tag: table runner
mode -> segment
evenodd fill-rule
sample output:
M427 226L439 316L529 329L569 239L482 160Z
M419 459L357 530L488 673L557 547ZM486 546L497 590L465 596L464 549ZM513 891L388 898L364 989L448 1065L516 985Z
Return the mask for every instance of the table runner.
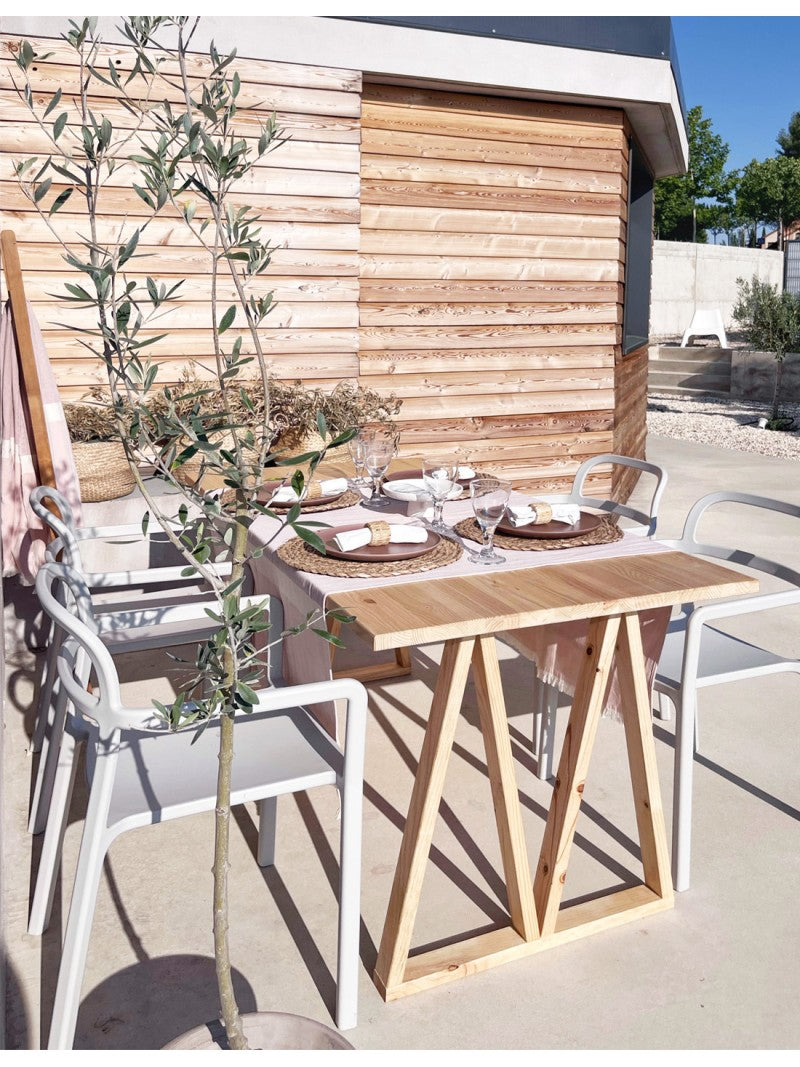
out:
M274 554L276 548L294 534L288 527L275 535L276 521L262 516L250 528L251 549L268 544L265 553L251 562L255 592L277 596L283 604L287 629L303 624L309 613L324 609L328 595L351 590L423 581L434 582L453 577L491 573L492 569L473 563L466 551L459 561L434 571L381 578L335 577L306 573L290 567ZM578 621L553 626L530 628L500 635L519 651L536 662L540 678L572 695L585 645L587 621ZM664 545L628 532L622 539L611 544L547 551L501 550L507 560L503 571L668 551ZM290 684L330 679L330 645L310 631L289 637L283 644L284 679ZM650 684L652 680L670 616L670 608L641 612L644 647ZM322 515L319 520L337 526L369 521L379 513L357 506ZM473 514L470 500L458 500L445 505L444 519L450 525ZM337 737L336 715L333 707L321 705L313 710L323 726L332 736ZM379 514L392 520L412 522L402 502L393 502L393 507ZM612 675L605 712L615 717L619 699L616 677ZM527 497L514 493L511 501L525 502ZM317 519L310 512L303 517Z

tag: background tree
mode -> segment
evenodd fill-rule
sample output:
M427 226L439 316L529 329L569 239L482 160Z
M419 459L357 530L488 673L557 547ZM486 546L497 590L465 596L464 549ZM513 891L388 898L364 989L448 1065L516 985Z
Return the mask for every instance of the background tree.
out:
M737 278L738 293L732 316L742 328L746 340L754 350L773 353L776 363L776 370L770 424L770 429L784 429L793 421L781 419L779 413L780 397L784 360L787 353L800 349L800 299L787 291L778 292L777 287L764 282L755 275L750 282Z
M698 105L688 111L689 170L687 174L661 179L655 183L655 232L659 239L705 242L707 229L718 225L719 212L731 209L738 173L724 170L730 149L720 136L713 132L712 120L703 116L702 107Z
M797 159L800 158L800 112L794 112L790 118L787 130L781 130L777 137L777 142L779 146L779 154L788 157Z
M752 160L744 169L740 178L737 199L737 209L740 215L754 224L765 223L776 223L778 231L778 249L783 250L786 224L800 218L800 160L784 155L768 158L762 161Z

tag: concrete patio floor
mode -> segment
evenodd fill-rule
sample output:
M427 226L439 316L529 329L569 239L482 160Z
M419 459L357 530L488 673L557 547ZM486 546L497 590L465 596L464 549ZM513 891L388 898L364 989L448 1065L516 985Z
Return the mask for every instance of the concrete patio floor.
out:
M388 1005L381 1001L371 977L440 651L436 646L413 651L413 677L372 685L366 768L359 1026L347 1035L358 1049L535 1049L796 1048L800 1043L800 975L798 890L800 869L800 726L797 715L800 678L785 676L715 688L700 698L700 746L696 767L692 889L677 898L675 909ZM75 1045L76 1049L154 1049L217 1013L211 932L211 816L199 816L124 834L110 851L95 915ZM252 806L237 811L232 839L232 949L241 1009L281 1010L307 1015L330 1024L335 991L337 799L332 789L280 802L277 867L263 872L255 865L256 817ZM29 653L10 653L6 668L4 796L5 932L8 957L7 1049L37 1048L48 1032L65 911L80 834L84 794L79 788L64 845L63 878L50 927L42 939L24 932L38 848L25 831L34 760L26 754L35 663ZM506 919L498 849L472 688L458 730L413 943L418 948L460 932L485 929ZM586 788L565 900L638 880L638 849L621 726L603 720ZM750 490L800 504L800 464L660 438L650 438L648 456L670 472L658 533L677 537L690 503L718 487ZM531 667L503 645L501 659L529 848L538 851L551 790L534 776L528 747ZM737 529L737 540L800 563L800 542L789 521L758 519ZM126 658L126 693L163 697L171 692L161 654ZM800 617L784 613L748 620L746 626L784 653L800 655ZM668 826L671 821L673 723L655 722L657 756ZM8 626L27 608L7 604ZM354 647L349 662L365 655Z

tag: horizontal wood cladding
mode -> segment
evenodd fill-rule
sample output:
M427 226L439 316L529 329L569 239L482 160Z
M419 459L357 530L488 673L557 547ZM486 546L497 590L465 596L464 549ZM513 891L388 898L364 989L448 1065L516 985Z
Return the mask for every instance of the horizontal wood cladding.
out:
M506 473L521 485L553 490L567 489L581 461L613 446L626 234L627 148L621 112L367 83L364 88L362 115L359 359L362 378L402 397L403 453L411 456L425 448L467 448L476 469Z
M236 59L241 86L235 132L253 144L264 119L274 113L285 138L232 193L232 202L259 210L275 247L270 272L252 285L255 295L273 293L276 305L260 334L272 372L331 389L346 376L403 399L401 454L466 446L477 469L504 473L535 490L565 491L584 458L608 450L643 455L646 354L620 355L626 238L628 147L623 113L616 109L362 83L359 71ZM57 382L64 397L76 399L105 377L103 369L82 344L79 329L93 324L88 313L63 306L54 296L73 277L51 232L25 198L14 177L14 160L47 151L50 144L14 88L16 39L0 34L0 225L16 231L29 298L44 331ZM146 229L128 275L184 282L166 317L144 337L170 331L149 350L162 365L159 381L176 381L188 360L207 378L212 359L209 258L188 233L177 210L166 206ZM54 54L31 71L35 103L44 104L58 87L69 130L78 126L78 69L72 52L60 41L40 40L33 46ZM147 217L147 209L131 189L134 167L121 163L102 194L99 239L106 240ZM110 86L97 85L87 103L121 130L134 130L135 120ZM72 249L87 220L75 196L53 220ZM134 67L130 49L108 46L100 58L126 76ZM209 70L207 58L190 57L190 85ZM238 319L225 337L252 346ZM611 481L603 471L592 480L593 491L607 491ZM232 302L235 287L223 278L219 300ZM156 123L147 115L137 136L152 136ZM146 96L147 85L139 75L131 83L134 95ZM177 80L160 95L180 104ZM613 488L627 495L631 486L623 480Z
M250 290L259 295L273 292L276 304L259 334L272 371L284 378L302 378L332 388L339 379L357 376L360 212L360 71L236 59L232 67L242 80L234 131L253 145L263 123L275 112L282 140L232 192L233 205L249 205L263 214L274 251L270 273L255 282ZM92 313L67 306L54 297L73 276L50 229L30 204L14 178L14 160L48 152L52 146L15 89L21 77L13 59L19 40L0 36L0 225L15 230L28 294L43 330L56 379L65 398L80 398L91 385L104 382L105 371L81 343L80 329L94 326ZM166 206L148 226L127 272L131 278L153 277L171 283L181 278L185 283L161 320L141 336L169 333L148 350L161 363L158 382L176 381L189 360L201 377L208 377L213 358L210 306L210 260L174 209ZM62 41L31 40L37 50L53 54L30 70L34 101L42 106L57 88L62 89L58 112L67 111L66 137L79 126L79 69L73 52ZM131 187L136 167L120 163L100 195L99 241L117 240L121 227L133 228L148 216L148 210ZM119 103L113 87L93 82L88 106L122 130L134 130L138 121ZM77 194L52 221L72 249L76 234L86 232L86 216ZM101 69L111 62L122 75L134 69L130 49L106 45L98 58ZM207 56L189 56L190 86L211 69ZM160 82L154 96L182 105L177 78L169 87ZM252 353L252 342L237 319L225 339L243 338L243 351ZM146 98L149 86L139 75L127 86L134 97ZM222 277L220 300L234 299L232 280ZM155 121L145 117L137 136L147 139L156 128ZM61 191L55 182L50 196ZM186 192L180 202L194 199Z
M624 356L618 354L614 370L615 409L614 430L614 453L645 459L648 356L648 346L644 346ZM624 501L629 497L638 479L638 471L622 468L615 468L613 478L613 490L616 498Z

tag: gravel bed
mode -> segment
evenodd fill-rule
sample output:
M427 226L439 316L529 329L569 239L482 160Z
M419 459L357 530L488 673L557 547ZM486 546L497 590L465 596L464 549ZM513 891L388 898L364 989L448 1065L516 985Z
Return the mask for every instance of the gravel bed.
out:
M664 395L652 394L648 396L647 427L650 433L671 438L688 440L718 447L773 456L800 461L800 404L784 404L781 408L781 415L796 418L795 429L787 431L773 431L758 428L756 424L759 417L770 415L770 405L750 402L684 395Z

